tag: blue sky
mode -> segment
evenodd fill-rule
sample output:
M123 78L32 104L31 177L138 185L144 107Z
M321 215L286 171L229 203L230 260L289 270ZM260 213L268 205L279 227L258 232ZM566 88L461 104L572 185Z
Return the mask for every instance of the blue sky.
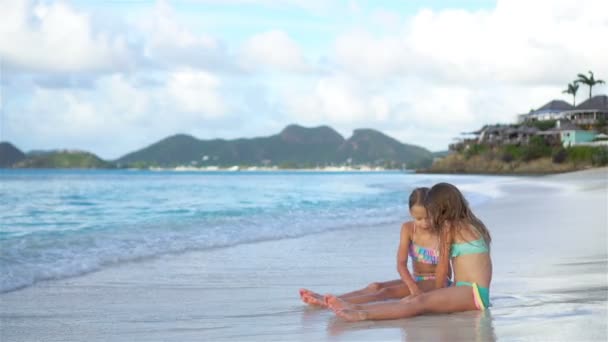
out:
M202 139L264 136L274 134L292 122L307 126L330 125L347 137L357 128L376 128L403 142L420 145L433 150L443 150L460 132L474 130L486 123L511 122L520 114L554 99L573 100L561 92L579 73L593 70L598 78L608 80L608 49L601 43L608 35L608 3L598 0L411 1L229 0L141 1L104 1L0 0L0 58L2 62L0 140L11 142L23 150L64 148L88 150L110 160L176 133L186 133ZM576 102L585 100L588 90L581 86ZM595 94L608 94L607 85L593 88Z

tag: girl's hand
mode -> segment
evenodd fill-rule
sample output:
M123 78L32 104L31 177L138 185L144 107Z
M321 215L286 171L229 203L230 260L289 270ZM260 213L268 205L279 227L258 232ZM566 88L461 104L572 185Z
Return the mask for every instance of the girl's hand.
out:
M413 287L415 288L410 288L410 295L405 298L412 298L417 296L423 293L422 292L422 291L417 287Z
M405 303L408 302L423 293L420 291L415 292L417 293L413 293L408 296L401 299L400 301Z

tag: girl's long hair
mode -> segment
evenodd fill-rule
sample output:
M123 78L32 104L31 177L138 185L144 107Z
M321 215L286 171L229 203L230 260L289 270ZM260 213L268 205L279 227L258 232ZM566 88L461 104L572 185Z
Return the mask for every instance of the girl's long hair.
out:
M438 183L429 190L425 199L424 204L427 210L431 223L431 228L440 238L440 258L439 263L436 269L436 288L445 287L448 274L451 246L454 240L455 235L460 232L462 228L472 226L480 237L484 239L489 248L491 241L490 234L484 223L474 215L462 193L454 185L447 183Z

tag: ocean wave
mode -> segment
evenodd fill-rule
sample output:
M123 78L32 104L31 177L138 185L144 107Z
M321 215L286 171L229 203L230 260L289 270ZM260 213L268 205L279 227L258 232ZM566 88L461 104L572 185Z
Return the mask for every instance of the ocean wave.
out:
M84 172L59 173L41 172L36 182L36 172L5 180L2 196L9 200L6 207L11 209L1 212L0 241L0 293L29 286L38 282L81 275L118 264L174 253L232 246L240 244L297 237L341 229L352 229L382 224L395 224L408 219L407 198L412 189L419 186L429 186L445 178L394 173L390 174L356 174L340 175L294 174L267 176L241 176L170 175L163 177L109 172L88 174ZM498 192L482 177L456 179L473 206L490 199Z
M357 207L350 203L341 208L336 204L321 207L310 205L316 209L302 210L300 206L294 206L291 210L284 206L277 210L251 215L232 215L226 212L221 216L198 218L173 218L160 221L118 226L93 226L78 230L39 231L16 237L6 236L0 242L0 267L4 276L0 280L0 292L6 292L29 286L37 282L81 275L121 263L150 258L166 254L225 247L241 244L297 237L339 229L351 229L355 227L392 223L403 219L403 207L394 205L383 207L373 206Z

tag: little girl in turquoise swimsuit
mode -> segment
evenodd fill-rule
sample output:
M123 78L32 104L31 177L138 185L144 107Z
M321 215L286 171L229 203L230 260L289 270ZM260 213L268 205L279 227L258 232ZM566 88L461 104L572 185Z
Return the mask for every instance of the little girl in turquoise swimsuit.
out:
M340 317L348 321L393 319L410 317L428 313L449 313L473 310L484 310L490 305L489 290L492 277L492 265L489 249L491 239L490 234L484 223L473 214L461 192L453 184L441 183L430 188L424 202L430 218L432 230L440 235L440 259L436 271L435 283L438 289L424 293L418 296L391 303L358 305L349 303L336 296L329 296L325 299L329 307ZM445 280L450 271L450 259L456 283L452 286Z
M397 268L400 275L400 279L384 282L373 283L362 289L338 296L347 302L356 304L391 299L402 298L407 296L418 295L435 287L435 269L439 259L439 236L432 231L427 216L427 211L424 206L424 200L429 188L416 188L409 197L409 210L413 221L403 223L401 229L401 235L397 258ZM326 306L324 296L306 289L300 289L300 296L305 303ZM408 256L412 259L413 276L407 268Z

